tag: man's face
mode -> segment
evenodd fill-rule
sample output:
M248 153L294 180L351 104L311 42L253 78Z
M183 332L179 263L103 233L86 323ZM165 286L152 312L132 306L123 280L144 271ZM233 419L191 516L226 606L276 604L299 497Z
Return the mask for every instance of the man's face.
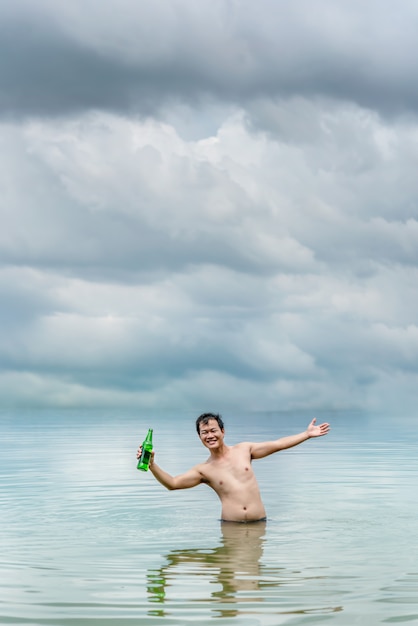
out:
M203 445L209 449L216 449L222 444L224 437L224 431L219 428L218 422L214 419L210 419L207 424L200 424L200 428L199 435Z

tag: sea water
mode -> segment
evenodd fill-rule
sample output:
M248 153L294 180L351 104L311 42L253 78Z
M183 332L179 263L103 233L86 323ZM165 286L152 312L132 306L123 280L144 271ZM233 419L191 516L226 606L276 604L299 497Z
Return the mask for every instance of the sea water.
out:
M149 428L154 428L154 445L159 464L172 474L181 473L207 456L194 430L195 415L170 412L164 414L84 411L17 411L1 413L0 460L0 623L31 626L78 626L177 625L198 624L249 626L332 624L337 626L418 623L418 464L416 419L412 416L381 416L347 413L317 415L318 421L330 421L332 433L253 463L269 518L266 524L242 525L219 523L220 507L216 495L205 485L189 490L168 492L148 473L136 470L136 450ZM294 413L236 413L224 414L227 443L267 440L303 431L313 415Z

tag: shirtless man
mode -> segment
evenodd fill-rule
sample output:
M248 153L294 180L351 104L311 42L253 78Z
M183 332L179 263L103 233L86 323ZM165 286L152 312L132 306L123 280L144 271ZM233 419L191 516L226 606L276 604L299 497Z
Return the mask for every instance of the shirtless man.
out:
M314 418L306 430L299 434L280 438L276 440L259 443L244 442L233 446L226 445L224 441L225 434L223 421L219 415L206 413L196 419L196 429L203 444L210 452L209 458L204 462L177 476L173 477L155 463L153 451L149 468L157 480L165 487L170 490L191 488L203 483L208 485L217 493L222 505L222 521L235 522L246 522L265 521L266 513L261 498L257 481L252 468L252 460L262 458L279 451L293 447L311 438L326 435L329 431L329 423L317 424ZM141 446L137 453L138 459L141 453Z

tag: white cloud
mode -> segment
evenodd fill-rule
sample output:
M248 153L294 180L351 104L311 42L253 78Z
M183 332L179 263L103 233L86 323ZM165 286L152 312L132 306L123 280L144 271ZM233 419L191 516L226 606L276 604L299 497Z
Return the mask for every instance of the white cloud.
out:
M171 35L141 58L143 41L133 39L134 26L126 30L129 64L139 58L157 80L159 63L166 63L174 43L184 39L183 53L197 50L190 64L201 69L203 84L220 60L202 58L218 43L234 42L216 89L208 82L211 97L192 99L186 86L176 103L166 97L145 116L110 112L105 99L95 109L80 102L67 117L34 117L2 123L0 167L0 218L0 295L2 299L0 345L0 386L4 402L71 405L223 406L255 408L385 406L401 393L405 402L412 402L417 372L417 259L418 229L417 198L418 124L413 117L384 118L377 110L359 104L357 87L350 98L321 90L300 89L289 95L265 88L247 97L227 99L228 81L240 57L241 73L233 89L238 93L240 80L254 74L262 59L272 59L287 37L283 23L309 34L308 46L326 32L328 45L345 55L375 63L377 59L364 37L355 51L355 39L341 38L345 15L351 24L364 24L364 17L348 5L326 10L326 21L314 16L309 22L288 7L282 26L284 40L273 43L273 27L264 13L245 37L242 28L254 20L254 9L248 3L205 4L209 25L201 42L196 44L202 26L189 33L198 16L193 4L179 2L158 16L150 4L125 2L133 26L140 10ZM97 23L97 4L89 1L76 40L106 58L122 56L119 34L127 23L121 11L113 24L104 11ZM73 38L80 16L78 3L61 9L56 3L27 3L28 10L53 20ZM294 61L280 58L282 76L292 74ZM384 18L385 38L394 34ZM214 95L222 82L223 97ZM238 20L237 6L245 12Z

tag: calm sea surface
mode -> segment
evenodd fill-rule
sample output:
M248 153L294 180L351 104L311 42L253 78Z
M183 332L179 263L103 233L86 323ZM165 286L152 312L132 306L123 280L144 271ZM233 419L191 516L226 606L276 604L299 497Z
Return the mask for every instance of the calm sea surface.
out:
M268 514L267 524L245 525L219 524L220 508L216 495L206 486L168 493L150 474L136 471L135 452L150 426L154 428L154 443L159 463L172 474L180 473L207 456L194 430L194 415L158 414L113 414L54 412L8 412L0 415L0 624L69 626L182 625L190 623L245 626L307 625L311 624L364 625L418 623L418 431L416 417L343 414L317 416L319 421L331 421L333 431L326 437L310 441L298 447L255 462L255 469ZM312 415L269 413L240 415L224 413L228 443L275 438L304 430Z

